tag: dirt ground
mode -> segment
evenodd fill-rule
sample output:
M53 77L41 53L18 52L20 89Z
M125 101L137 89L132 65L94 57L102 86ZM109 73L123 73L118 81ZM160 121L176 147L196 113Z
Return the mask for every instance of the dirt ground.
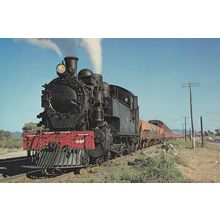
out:
M3 159L15 157L25 156L27 155L26 151L25 151L21 149L0 149L0 159Z
M220 183L220 146L218 151L217 147L216 149L210 148L198 148L194 150L190 149L181 149L180 153L180 157L183 162L180 166L179 164L178 167L185 177L195 182L203 183L204 182L215 182Z

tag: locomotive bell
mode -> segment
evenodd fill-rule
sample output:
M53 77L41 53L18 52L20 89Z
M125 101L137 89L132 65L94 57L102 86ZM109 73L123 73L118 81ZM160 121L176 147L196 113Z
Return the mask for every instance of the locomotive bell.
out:
M64 58L66 69L67 74L71 76L76 76L77 70L77 64L78 58L76 57L72 56L70 57L66 57Z

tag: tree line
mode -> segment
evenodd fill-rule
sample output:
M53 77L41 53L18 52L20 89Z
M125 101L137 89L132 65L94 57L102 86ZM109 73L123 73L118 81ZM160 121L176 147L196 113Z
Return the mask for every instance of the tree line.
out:
M10 149L15 148L22 148L22 137L17 137L10 132L9 131L1 130L0 131L0 148L6 148ZM40 128L38 127L36 123L30 122L24 125L22 129L24 132L35 131L39 130Z
M22 140L20 136L20 138L15 136L10 132L8 131L0 130L0 148L21 148L22 146Z

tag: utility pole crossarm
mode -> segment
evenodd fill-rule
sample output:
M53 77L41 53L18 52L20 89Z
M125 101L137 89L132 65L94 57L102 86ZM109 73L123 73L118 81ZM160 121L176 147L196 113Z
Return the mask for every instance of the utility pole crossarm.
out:
M181 84L181 88L191 87L200 86L200 83L198 82L191 82L187 83L183 83Z

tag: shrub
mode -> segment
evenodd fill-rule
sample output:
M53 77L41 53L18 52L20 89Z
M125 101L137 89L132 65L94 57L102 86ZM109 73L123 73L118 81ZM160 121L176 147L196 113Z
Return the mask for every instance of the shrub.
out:
M134 169L139 173L138 178L135 178L131 179L131 182L181 182L182 180L182 176L179 170L176 168L174 159L169 155L163 152L160 152L159 154L153 157L150 157L146 159L141 163L134 165Z
M21 148L22 144L22 142L21 138L16 137L12 135L9 131L0 130L0 148L11 148L9 149L16 148Z

